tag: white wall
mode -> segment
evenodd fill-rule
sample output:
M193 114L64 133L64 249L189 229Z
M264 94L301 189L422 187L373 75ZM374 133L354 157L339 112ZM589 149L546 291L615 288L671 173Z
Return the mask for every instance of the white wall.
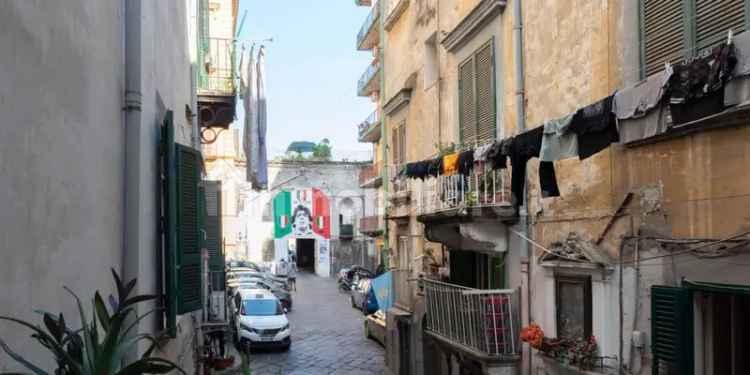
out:
M95 1L35 2L23 0L0 1L0 86L0 113L4 114L0 128L0 244L3 260L0 264L0 314L36 320L34 309L63 313L71 324L78 325L73 301L61 288L66 285L88 300L96 288L106 296L114 290L109 268L121 272L127 267L139 280L137 293L156 293L157 277L155 250L157 246L158 146L159 125L167 108L175 111L176 138L180 143L190 144L192 124L184 117L185 105L191 105L191 76L186 21L190 18L184 1L143 1L142 92L142 122L134 133L140 149L129 161L137 173L126 180L124 170L126 162L124 113L125 71L124 31L125 14L123 1ZM52 366L52 361L29 337L28 331L0 322L0 337L45 369ZM130 190L135 198L136 226L128 230L133 236L125 248L125 183L132 183ZM166 352L177 353L176 343L189 342L190 320L183 317L182 337L166 344ZM19 369L4 354L0 354L0 371ZM144 323L142 331L154 330L154 319ZM187 354L185 364L190 368L191 356Z

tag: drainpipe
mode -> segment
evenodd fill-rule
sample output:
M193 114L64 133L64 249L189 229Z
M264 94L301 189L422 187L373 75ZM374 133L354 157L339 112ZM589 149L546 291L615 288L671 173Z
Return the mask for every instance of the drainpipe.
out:
M124 114L125 118L125 148L124 185L124 245L122 257L122 280L130 280L138 276L140 257L139 245L141 234L140 200L141 194L140 188L141 184L140 165L144 162L140 139L142 134L142 64L141 60L142 40L142 0L124 0L125 25L124 30L125 82ZM129 362L135 359L137 348L133 348L128 354L125 361ZM150 144L146 147L155 147Z
M513 12L514 24L513 28L514 38L514 55L516 98L517 132L523 132L526 128L525 101L525 87L523 49L523 31L522 8L521 0L513 0ZM528 242L524 240L520 244L520 254L522 258L525 257L527 261L526 273L527 293L527 313L529 322L532 322L531 307L531 269L533 262L529 261L531 257L529 250ZM520 208L519 212L520 216L521 232L528 238L532 238L529 232L528 217L528 183L524 183L523 204ZM529 366L527 374L532 375L532 351L529 346L527 353Z
M387 249L384 258L385 262L385 267L389 268L389 256L391 252L389 246L389 224L387 218L388 186L388 169L387 165L388 160L387 155L388 141L388 137L386 133L385 118L383 111L385 104L385 31L384 25L385 21L385 5L386 1L381 0L377 3L379 8L379 38L380 42L378 46L378 57L381 71L380 76L379 108L381 116L380 126L381 128L381 147L383 171L382 170L384 195L383 203L384 211L383 213L384 221L383 235L384 239L384 249Z

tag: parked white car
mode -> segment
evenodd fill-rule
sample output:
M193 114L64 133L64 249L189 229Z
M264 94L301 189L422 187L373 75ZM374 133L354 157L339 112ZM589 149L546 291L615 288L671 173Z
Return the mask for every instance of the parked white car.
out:
M235 317L235 335L241 349L250 349L260 347L275 347L288 350L291 345L291 328L280 300L270 291L263 289L238 289L233 298Z

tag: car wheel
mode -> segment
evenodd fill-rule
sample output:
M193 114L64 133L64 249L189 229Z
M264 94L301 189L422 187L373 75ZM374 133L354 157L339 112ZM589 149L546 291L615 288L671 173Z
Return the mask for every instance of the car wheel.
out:
M291 342L288 343L288 344L283 347L283 351L285 351L285 352L290 350L291 344Z

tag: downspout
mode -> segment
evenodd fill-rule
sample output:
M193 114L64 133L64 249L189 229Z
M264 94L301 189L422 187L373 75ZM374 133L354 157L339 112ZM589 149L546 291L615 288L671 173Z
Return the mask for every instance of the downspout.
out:
M525 84L523 51L523 31L522 8L521 0L513 0L514 36L514 54L516 101L517 131L522 133L526 128L525 101ZM520 252L521 258L526 260L527 306L528 323L532 322L531 307L531 268L533 263L530 258L528 242L524 240L520 242ZM520 217L520 229L524 236L531 238L528 226L528 196L527 183L524 183L523 203L519 211ZM527 351L528 361L528 374L532 375L532 351L530 346Z
M384 195L383 204L384 210L383 214L384 220L384 226L383 230L384 244L383 248L386 252L384 257L386 270L389 266L389 256L391 252L389 246L389 224L387 219L388 185L388 157L387 159L388 138L386 133L385 118L383 111L385 104L385 38L385 1L382 0L377 3L379 8L379 47L378 56L380 68L380 77L379 108L381 115L380 128L381 126L381 147L383 171L382 170Z
M124 245L122 257L122 280L130 280L137 277L140 263L140 248L139 244L141 235L140 227L141 167L143 154L141 149L142 101L142 63L141 59L142 41L142 0L124 0L125 24L124 30L125 86L124 110L125 114L125 138L124 199L125 203L124 212ZM137 347L128 352L125 359L126 363L131 362L137 358Z

